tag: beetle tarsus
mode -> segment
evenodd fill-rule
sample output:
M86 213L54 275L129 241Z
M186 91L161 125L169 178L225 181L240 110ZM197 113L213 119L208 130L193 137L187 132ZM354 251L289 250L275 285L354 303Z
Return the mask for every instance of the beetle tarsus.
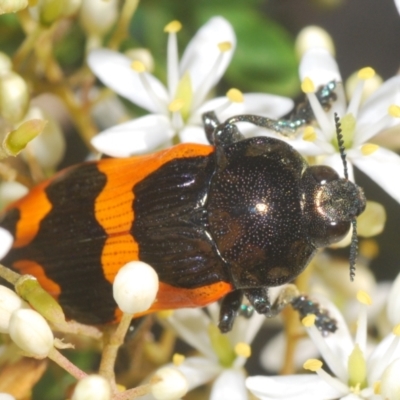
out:
M220 309L220 313L219 322L218 326L221 332L224 333L229 332L232 328L234 322L241 306L242 301L243 297L243 293L242 290L236 290L227 294L223 299L221 303Z

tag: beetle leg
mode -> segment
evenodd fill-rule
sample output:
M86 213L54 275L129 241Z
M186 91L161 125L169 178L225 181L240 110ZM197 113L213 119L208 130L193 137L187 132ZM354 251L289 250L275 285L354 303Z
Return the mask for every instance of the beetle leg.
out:
M221 303L220 310L220 314L218 326L221 332L224 333L229 332L232 328L235 319L239 311L243 298L243 294L242 290L236 290L227 294L223 299Z
M268 293L268 288L264 287L258 288L244 289L243 291L245 295L258 313L264 314L268 317L272 317L278 314L288 305L300 294L296 286L292 284L289 284L282 289L278 297L273 304L271 304Z
M202 118L206 135L209 142L216 146L220 145L225 146L243 140L244 136L240 132L234 123L227 121L223 123L220 123L214 111L203 113Z
M202 115L202 119L206 135L207 138L210 144L215 144L214 137L214 132L216 128L220 123L214 111L210 111L208 112L207 112Z

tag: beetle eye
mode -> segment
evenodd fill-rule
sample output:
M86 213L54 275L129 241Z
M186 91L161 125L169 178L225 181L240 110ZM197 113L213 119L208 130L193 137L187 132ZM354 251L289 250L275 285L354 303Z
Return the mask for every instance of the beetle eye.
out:
M347 234L349 231L351 223L350 221L343 221L339 222L333 222L325 227L326 231L325 245L330 244L336 243L343 239Z
M338 180L339 176L335 170L328 166L319 165L317 166L310 166L309 169L311 174L317 182L321 185L323 185L331 181Z

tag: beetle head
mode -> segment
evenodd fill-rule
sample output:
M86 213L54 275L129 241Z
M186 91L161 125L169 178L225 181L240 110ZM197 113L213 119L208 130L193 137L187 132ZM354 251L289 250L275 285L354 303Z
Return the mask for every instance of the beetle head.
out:
M358 249L358 245L356 223L356 217L360 215L365 209L366 205L366 199L363 191L360 187L349 180L346 159L338 116L335 113L335 121L340 153L343 162L345 178L340 178L336 171L327 166L314 166L307 168L303 176L305 199L304 212L309 222L310 229L309 233L317 247L323 247L337 242L344 238L352 225L353 229L350 251L350 276L352 281L355 274L355 265Z

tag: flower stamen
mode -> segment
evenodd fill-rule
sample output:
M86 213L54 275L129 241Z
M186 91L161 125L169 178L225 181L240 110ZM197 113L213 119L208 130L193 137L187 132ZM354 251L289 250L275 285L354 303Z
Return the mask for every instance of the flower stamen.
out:
M210 89L214 84L215 79L216 75L216 71L219 71L222 62L224 58L228 51L232 49L232 44L229 42L222 42L218 44L220 52L214 64L207 75L199 86L198 92L195 97L192 106L192 110L196 110L204 100Z
M328 345L325 339L321 334L321 333L315 325L315 315L310 314L302 319L302 323L305 327L311 339L314 343L327 363L334 374L343 382L347 381L348 376L346 368L338 357L331 349Z
M243 342L240 342L235 345L234 350L237 355L241 357L248 358L251 356L251 348L248 344Z
M315 117L326 139L330 141L334 129L332 123L328 119L326 113L322 107L315 94L315 88L314 84L310 78L306 77L303 81L301 85L302 90L306 94L309 101Z
M164 31L169 33L168 37L167 52L167 84L170 97L171 99L176 95L175 92L177 88L179 77L179 61L178 50L177 37L176 33L183 27L179 21L172 21L164 27Z
M172 363L173 361L174 366L179 366L184 362L185 358L185 356L181 354L177 353L175 353L172 358Z
M147 78L145 65L140 61L135 61L131 62L131 67L134 71L138 73L142 84L150 98L153 100L155 104L157 104L160 109L164 112L165 110L165 105L160 99L154 91Z
M244 100L243 93L239 90L235 88L230 88L226 94L226 96L231 102L236 103L243 103Z
M371 78L375 75L375 71L370 67L366 67L359 70L357 74L358 82L352 96L351 97L350 102L348 106L347 113L350 113L357 117L358 112L364 90L366 80Z
M317 135L313 127L309 126L304 129L304 133L303 134L302 139L309 142L315 142L316 138L317 140Z
M395 118L400 118L400 106L396 105L391 105L388 110L389 115Z
M361 148L361 153L365 156L371 155L372 154L376 152L379 148L379 146L375 144L369 143L365 143Z
M342 382L338 379L332 376L322 369L323 364L320 360L314 359L309 359L303 364L303 368L317 373L317 375L332 387L339 391L343 395L348 393L348 387Z

